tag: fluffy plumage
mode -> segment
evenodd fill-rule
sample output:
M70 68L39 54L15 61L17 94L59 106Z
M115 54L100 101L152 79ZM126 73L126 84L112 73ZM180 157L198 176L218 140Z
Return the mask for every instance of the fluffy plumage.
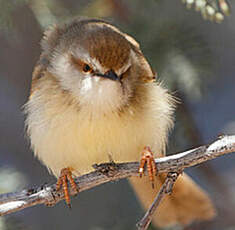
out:
M154 78L154 74L140 50L137 42L129 36L121 32L115 27L103 21L92 19L90 20L76 20L68 24L54 27L46 31L42 44L43 51L33 76L31 95L25 107L27 132L30 138L32 148L35 154L55 176L59 176L61 169L70 167L75 175L86 173L92 170L92 165L109 161L109 154L115 162L135 161L140 159L140 153L147 144L157 156L162 156L165 151L168 133L173 123L172 115L174 108L174 98L158 83L150 83ZM163 202L161 214L157 214L157 223L163 226L178 223L187 224L196 219L209 219L215 214L212 205L207 195L196 185L192 183L190 179L182 177L176 186L177 190L172 197ZM138 191L137 193L146 205L152 202L156 190L149 190L150 186L147 181L133 178L132 183ZM113 71L119 78L115 81L103 77L109 71ZM81 65L88 64L91 71L85 73ZM160 188L162 177L158 176L156 184L156 189ZM188 205L181 205L184 201ZM182 191L191 191L186 194ZM194 206L190 206L192 201ZM165 209L169 209L166 214Z

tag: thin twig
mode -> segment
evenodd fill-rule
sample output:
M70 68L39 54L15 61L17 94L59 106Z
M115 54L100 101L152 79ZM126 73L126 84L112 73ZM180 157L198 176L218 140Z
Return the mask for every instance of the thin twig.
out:
M165 181L161 187L161 188L156 196L156 197L152 204L145 214L143 218L136 224L138 230L147 230L149 225L151 222L154 214L157 208L161 202L165 195L170 194L172 191L174 184L176 181L179 175L179 174L177 171L176 173L172 172L173 173L168 173L167 177L166 177Z
M166 157L154 159L159 173L179 172L184 170L185 168L190 167L223 155L227 153L235 152L235 135L231 136L224 136L219 138L219 139L208 145L201 146L197 148L184 152ZM41 187L41 186L35 189L29 189L19 192L4 194L0 194L0 216L15 212L23 209L29 207L40 204L53 205L65 198L64 197L62 191L56 191L54 184ZM75 178L75 180L80 192L108 182L132 176L138 176L138 172L139 162L130 162L117 164L112 163L110 168L110 163L99 165L97 170L82 176ZM69 190L71 195L75 195L73 190Z

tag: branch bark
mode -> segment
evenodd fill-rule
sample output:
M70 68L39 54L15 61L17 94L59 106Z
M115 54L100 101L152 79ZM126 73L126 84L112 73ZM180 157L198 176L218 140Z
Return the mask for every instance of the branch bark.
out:
M166 194L171 194L173 187L173 186L177 179L179 175L179 173L175 172L173 173L169 172L164 182L158 193L152 204L147 211L144 216L136 225L138 230L147 230L149 225L151 222L154 214L157 208Z
M210 144L201 146L190 150L169 156L155 159L156 165L159 173L179 172L184 170L184 169L218 157L228 153L235 152L235 134L230 136L222 136ZM56 184L41 186L35 189L29 189L18 192L3 194L0 195L0 216L15 212L20 210L40 204L50 205L54 205L58 202L64 199L62 191L56 191ZM110 163L106 163L94 166L96 170L92 172L76 178L75 180L80 192L92 188L101 184L133 176L138 176L138 172L139 162L118 163L118 164L112 162ZM73 190L69 190L71 195L75 195Z

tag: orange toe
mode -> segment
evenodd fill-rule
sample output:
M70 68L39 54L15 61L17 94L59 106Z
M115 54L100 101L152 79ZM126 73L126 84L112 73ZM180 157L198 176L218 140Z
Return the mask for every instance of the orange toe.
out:
M63 168L61 171L60 177L59 177L56 185L56 189L57 191L61 189L62 186L63 190L63 191L66 203L67 204L70 209L71 207L71 201L69 191L68 181L69 182L73 190L77 193L78 193L78 189L76 184L72 176L72 173L70 168Z
M154 189L154 178L157 172L157 170L154 158L153 153L150 148L151 147L146 146L143 151L142 154L141 161L140 159L139 174L141 178L144 172L144 168L147 163L147 170L150 182L152 182L152 186Z

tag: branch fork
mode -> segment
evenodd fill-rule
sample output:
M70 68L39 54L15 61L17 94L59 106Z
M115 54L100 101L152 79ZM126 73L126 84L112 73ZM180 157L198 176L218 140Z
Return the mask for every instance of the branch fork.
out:
M146 230L151 222L154 214L157 208L164 197L165 195L170 194L171 194L173 187L177 179L180 174L179 172L169 172L166 177L165 181L162 186L152 204L145 214L143 218L136 224L138 230Z

